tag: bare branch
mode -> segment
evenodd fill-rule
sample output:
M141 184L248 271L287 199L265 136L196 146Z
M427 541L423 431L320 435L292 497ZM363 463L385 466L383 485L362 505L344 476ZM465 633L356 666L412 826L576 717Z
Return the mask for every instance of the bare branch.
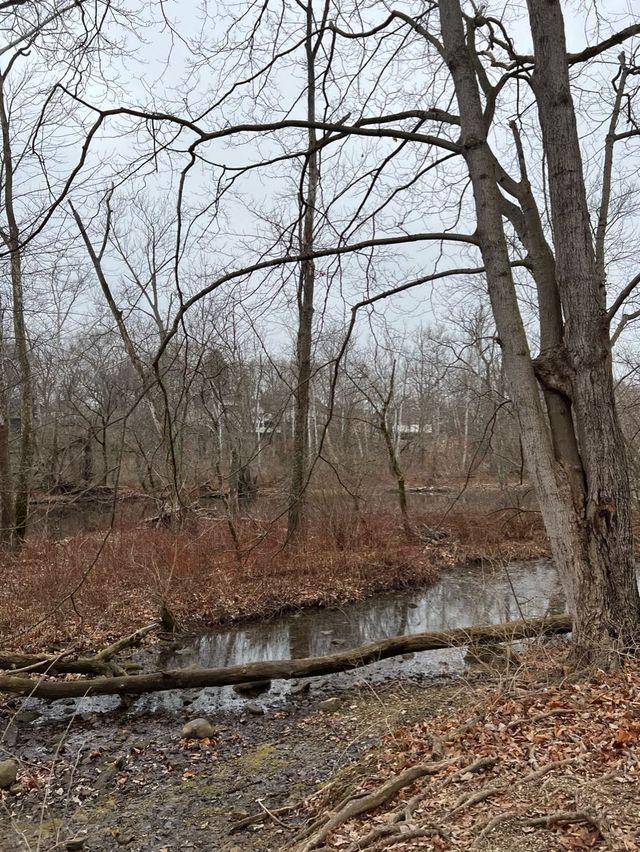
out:
M53 12L25 33L20 35L7 44L0 48L0 56L3 55L22 44L30 41L47 26L54 21L60 18L73 9L82 5L87 0L73 0L70 3ZM22 5L18 2L5 3L0 6L0 10L9 5Z
M640 283L640 272L632 279L629 282L618 295L609 309L607 313L607 319L609 323L612 320L623 304Z
M158 349L154 359L154 367L158 363L169 342L177 332L185 314L193 305L228 282L262 270L292 264L296 264L309 259L334 256L352 253L376 246L402 245L422 241L449 241L478 245L478 238L473 234L464 234L441 232L439 233L421 233L365 240L357 243L317 250L308 254L296 253L265 260L232 271L224 274L186 300L177 312L174 321L165 338Z

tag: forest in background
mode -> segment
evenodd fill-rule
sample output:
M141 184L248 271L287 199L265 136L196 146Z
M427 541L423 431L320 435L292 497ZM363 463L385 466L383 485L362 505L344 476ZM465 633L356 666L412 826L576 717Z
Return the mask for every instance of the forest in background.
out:
M558 67L543 91L559 90L553 106L530 81L549 70L514 45L544 36L532 10L529 33L513 8L492 15L431 5L409 12L345 2L175 8L163 0L95 3L7 3L1 7L6 41L0 72L3 267L0 271L0 532L11 577L71 536L74 567L46 557L64 579L56 610L77 619L78 596L113 546L111 531L129 537L141 552L113 563L153 574L157 604L167 607L178 558L144 559L171 536L197 550L200 567L228 573L277 569L302 552L322 570L325 549L342 556L346 588L354 583L349 564L392 562L386 585L426 579L424 548L439 547L432 570L461 558L493 558L517 539L527 554L543 523L570 600L623 595L611 608L633 620L631 517L638 488L638 360L633 333L639 314L635 267L636 23L615 31L618 12L606 24L588 10L570 10L570 50L581 25L597 47L566 54L562 16L551 25ZM587 234L579 275L575 233ZM560 115L567 91L580 101L578 125L572 103ZM587 618L575 629L612 631ZM565 135L548 133L555 120Z
M629 0L495 0L483 6L469 0L193 0L0 0L0 754L0 850L92 850L293 850L630 850L640 848L638 768L640 395L638 228L640 19Z

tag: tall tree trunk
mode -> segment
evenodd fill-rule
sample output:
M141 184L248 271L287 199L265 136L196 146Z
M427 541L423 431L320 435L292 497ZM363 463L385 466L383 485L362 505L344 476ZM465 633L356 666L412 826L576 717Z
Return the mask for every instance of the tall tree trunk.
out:
M5 370L6 358L4 334L4 315L0 310L0 543L6 544L10 542L13 534L14 522L14 510L10 448L10 414L8 400L6 371Z
M16 239L11 250L11 269L16 350L20 379L20 450L15 482L15 533L17 541L23 541L26 535L33 456L32 417L33 399L31 367L28 341L24 313L22 271L20 251Z
M598 647L603 657L620 647L635 645L640 635L640 601L635 573L630 507L631 503L625 447L616 409L604 281L597 268L575 114L570 86L563 16L558 0L528 0L535 55L535 68L532 83L537 102L547 166L558 287L566 320L562 364L564 374L569 366L569 386L586 485L586 502L583 520L588 557L584 572L576 582L576 609L580 616L579 651L589 659Z
M445 60L452 75L461 118L461 141L473 189L480 247L487 274L489 293L498 334L502 345L504 366L523 442L524 455L535 489L552 550L565 590L570 610L574 616L574 633L579 656L589 662L611 661L612 627L610 615L622 606L627 612L618 612L622 622L633 623L636 619L635 604L630 600L622 604L617 591L592 577L603 570L592 543L592 534L585 526L585 517L575 502L572 485L565 466L557 462L545 410L543 409L530 351L517 300L501 213L503 198L498 188L496 163L487 141L487 127L482 108L471 49L466 41L459 0L439 0ZM613 511L613 517L599 515L599 523L614 531L628 509L628 505ZM621 638L629 642L636 633L632 626ZM601 405L593 405L592 416L597 418ZM599 606L588 603L593 593ZM605 402L614 411L611 398Z
M12 292L15 347L20 383L20 449L15 481L14 524L16 543L25 539L29 507L29 499L33 458L32 416L33 394L29 346L24 313L24 298L20 231L14 207L13 161L9 120L6 105L4 86L5 78L0 74L0 127L2 135L2 149L4 172L3 192L7 229L2 235L10 254L10 271Z
M315 265L313 259L302 260L297 294L298 312L298 324L296 354L297 371L294 398L295 409L293 435L293 447L288 516L288 540L294 539L300 534L304 518L304 493L306 488L308 472L308 445L309 417L315 277ZM308 140L306 192L302 200L301 208L302 220L300 250L302 255L313 252L315 215L319 177L319 159L316 130L311 127L308 132ZM315 62L319 40L314 43L313 36L316 26L313 13L313 0L308 0L306 8L306 41L305 46L307 81L307 121L316 122L316 77Z

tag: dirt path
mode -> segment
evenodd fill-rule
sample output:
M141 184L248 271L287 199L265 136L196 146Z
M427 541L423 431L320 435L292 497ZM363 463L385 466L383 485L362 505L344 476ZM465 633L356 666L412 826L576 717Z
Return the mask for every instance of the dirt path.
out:
M367 749L402 720L420 718L431 708L459 704L463 699L460 683L444 682L424 688L410 681L374 689L369 685L335 694L341 704L336 712L319 711L318 699L298 695L282 709L268 711L264 716L245 714L220 714L212 718L216 737L199 742L181 739L181 726L191 717L186 707L180 715L132 717L121 711L102 717L75 718L71 724L41 721L18 715L4 738L4 749L22 762L17 785L3 795L0 817L0 851L65 849L67 839L86 838L81 848L87 852L109 852L121 848L135 852L202 852L282 849L294 832L268 819L240 832L230 833L231 827L246 816L260 812L260 801L271 810L299 801L337 774L345 781ZM4 728L16 711L6 706L2 711Z

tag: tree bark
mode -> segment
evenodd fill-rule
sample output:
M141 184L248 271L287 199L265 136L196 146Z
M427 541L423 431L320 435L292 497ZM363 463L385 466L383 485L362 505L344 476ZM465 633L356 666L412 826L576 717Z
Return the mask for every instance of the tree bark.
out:
M294 399L295 404L293 438L293 450L288 517L288 540L294 539L300 533L304 518L304 493L306 489L308 468L307 464L309 421L315 279L316 272L314 260L310 258L301 262L297 299L298 307L298 323L296 357L297 372ZM308 132L308 140L306 193L301 202L302 232L300 244L301 254L312 253L314 244L315 213L319 180L319 156L316 131L311 127ZM313 42L313 34L316 28L313 12L313 0L308 0L306 8L306 38L305 47L307 82L307 121L316 122L316 57L322 34Z
M584 502L584 475L572 417L571 404L565 388L561 388L543 368L549 364L554 365L562 359L564 326L561 303L556 279L555 258L546 237L538 208L529 181L524 153L517 125L512 122L512 130L517 149L521 178L519 182L512 181L503 171L499 171L499 184L518 199L519 207L503 199L503 212L510 221L527 252L532 265L532 274L537 288L540 336L540 354L534 361L534 369L542 388L546 406L555 458L564 468L571 485L576 506L581 508Z
M14 521L14 510L10 448L10 415L7 388L6 363L6 355L4 335L4 314L0 309L0 543L9 544L13 535Z
M523 442L524 456L537 496L554 558L565 589L569 609L574 618L574 635L582 657L596 661L601 647L602 632L608 633L607 617L602 617L588 602L594 554L585 527L583 513L574 500L574 490L566 467L557 462L546 413L542 406L538 385L514 286L502 216L504 198L498 188L499 173L487 140L488 127L482 108L473 57L466 41L459 0L439 0L444 57L453 78L461 119L461 141L472 184L476 210L478 238L485 266L492 309L503 352L503 362ZM600 406L593 406L592 417L598 416Z
M20 448L14 486L14 540L19 544L26 536L33 457L32 419L33 393L29 346L24 311L24 294L22 268L22 249L20 243L20 231L14 207L13 157L11 145L11 135L4 88L5 78L0 74L0 128L2 136L2 146L4 173L4 204L8 230L2 235L10 254L10 269L13 309L13 321L16 355L20 380Z
M536 61L532 84L537 103L547 165L558 287L565 317L564 346L570 369L572 404L586 484L586 504L582 520L587 558L579 563L575 584L576 640L578 658L607 665L621 649L635 646L640 636L640 601L635 571L630 509L631 503L625 447L616 407L603 274L599 274L594 248L574 106L571 92L563 18L559 0L527 0Z

